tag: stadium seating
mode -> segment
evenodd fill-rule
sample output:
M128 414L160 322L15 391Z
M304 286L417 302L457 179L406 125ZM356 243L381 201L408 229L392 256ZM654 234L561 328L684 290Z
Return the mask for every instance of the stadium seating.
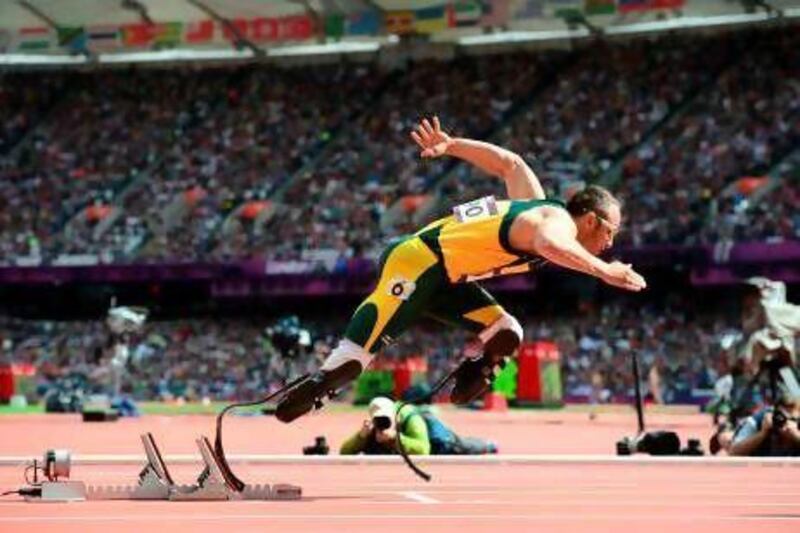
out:
M113 70L8 77L0 97L0 188L0 249L4 263L69 262L70 257L88 256L99 262L221 261L250 256L286 259L320 253L343 260L382 248L388 238L410 230L460 200L490 193L502 195L502 184L446 159L421 163L407 133L419 117L436 113L452 133L489 139L520 153L535 165L550 193L563 195L582 182L598 180L611 186L625 200L627 217L621 243L637 246L659 243L691 244L759 238L796 238L799 224L790 207L796 197L800 103L799 32L791 27L703 36L670 36L620 42L595 42L566 51L513 52L411 62L388 72L372 64L343 63L311 68L248 66Z
M520 315L527 340L547 339L557 343L562 355L564 394L573 400L626 401L631 393L630 350L636 350L646 371L659 366L665 402L686 401L691 388L711 388L717 374L721 336L734 330L738 319L721 313L698 313L691 304L643 307L613 302L596 311L568 316ZM307 324L316 342L307 355L283 358L264 334L264 328L272 324L268 318L245 320L202 319L149 323L144 336L134 339L131 346L131 373L125 389L139 397L168 399L180 396L195 400L206 396L219 399L256 398L280 386L288 378L317 368L337 339L344 316ZM107 342L100 323L31 321L1 318L0 336L16 364L34 363L40 370L43 388L70 374L89 374L97 370L94 353ZM428 380L432 383L445 375L462 355L462 350L471 337L463 330L420 327L408 332L380 355L384 362L418 355L428 362ZM102 382L102 374L93 377Z

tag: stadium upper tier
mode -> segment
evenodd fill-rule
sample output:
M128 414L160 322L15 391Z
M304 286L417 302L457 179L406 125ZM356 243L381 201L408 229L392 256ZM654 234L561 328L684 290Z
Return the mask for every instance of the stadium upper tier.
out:
M449 61L410 61L390 71L376 64L343 64L294 68L263 65L5 74L0 91L0 253L5 264L48 262L71 255L95 255L105 262L224 259L251 256L292 259L317 251L344 257L381 248L387 239L446 212L457 201L486 194L504 195L502 183L447 159L422 163L407 133L420 116L437 114L452 133L490 140L522 154L535 167L550 193L559 196L586 181L601 181L623 196L628 214L622 241L639 247L654 243L690 244L800 237L798 166L800 159L800 31L797 25L706 36L675 36L623 41L600 41L563 50L459 57Z

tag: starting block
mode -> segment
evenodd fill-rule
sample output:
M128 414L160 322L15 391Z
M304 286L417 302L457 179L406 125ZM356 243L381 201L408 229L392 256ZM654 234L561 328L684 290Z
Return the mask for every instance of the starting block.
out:
M137 485L131 486L103 485L87 485L83 482L54 479L48 475L48 480L24 491L26 501L75 501L98 500L157 500L182 501L262 500L275 500L282 501L299 500L303 493L299 486L284 484L267 484L247 485L240 491L231 486L225 479L220 466L220 460L206 437L197 438L196 442L205 466L199 476L196 485L182 485L175 483L151 433L145 433L141 437L147 460L146 464L140 473ZM62 477L68 477L68 465L65 476L62 472Z

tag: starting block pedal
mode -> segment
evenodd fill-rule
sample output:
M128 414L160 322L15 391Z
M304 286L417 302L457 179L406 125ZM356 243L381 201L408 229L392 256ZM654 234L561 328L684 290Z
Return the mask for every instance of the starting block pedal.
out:
M241 491L237 490L226 481L220 465L220 460L206 437L197 438L196 443L205 466L198 478L197 483L192 485L176 484L151 433L145 433L141 437L147 460L146 464L140 473L137 485L132 486L104 485L87 485L80 481L69 481L53 479L38 485L39 493L35 496L26 496L26 501L74 501L97 500L149 500L194 501L255 500L299 500L303 493L299 486L287 484L267 484L245 485Z
M163 500L170 499L170 495L175 484L163 459L151 433L145 433L141 437L147 460L147 463L139 474L138 484L134 486L100 485L100 486L91 485L87 487L87 499L92 500Z

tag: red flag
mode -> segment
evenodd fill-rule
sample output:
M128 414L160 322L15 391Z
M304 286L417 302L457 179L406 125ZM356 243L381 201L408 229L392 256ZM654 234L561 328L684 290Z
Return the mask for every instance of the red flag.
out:
M654 9L670 9L681 8L685 6L686 0L652 0L653 6L654 4Z
M312 18L306 15L286 16L281 21L281 30L280 35L281 39L300 40L308 39L312 37L314 33L314 26Z
M230 20L230 24L245 38L250 38L249 23L249 19L234 19ZM227 24L223 26L223 35L224 39L231 41L237 40L237 37Z
M130 24L121 26L124 45L130 47L137 47L148 46L153 42L154 36L154 26L142 23L140 24Z
M214 21L209 19L210 20L205 20L187 23L185 26L185 34L184 39L186 43L205 43L213 40L214 34Z
M256 42L265 42L278 40L279 36L279 23L278 19L261 17L250 20L250 33L249 37Z

